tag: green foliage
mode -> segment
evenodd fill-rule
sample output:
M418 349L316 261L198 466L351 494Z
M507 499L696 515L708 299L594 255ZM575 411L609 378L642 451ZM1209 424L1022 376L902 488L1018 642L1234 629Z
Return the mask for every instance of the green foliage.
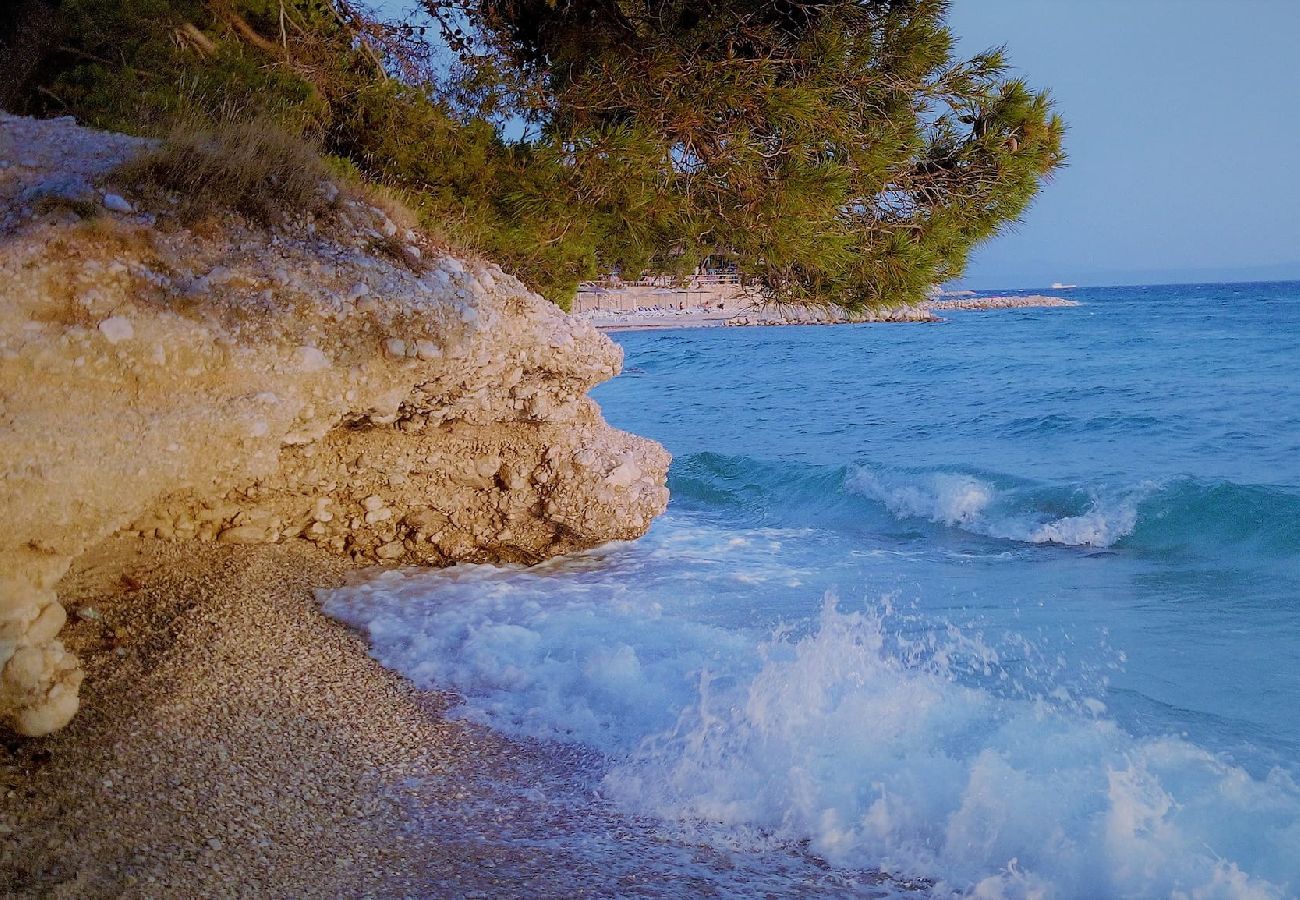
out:
M1046 96L1009 77L1000 52L954 61L944 0L716 0L703 4L674 0L418 0L447 26L444 35L462 59L451 75L435 77L419 33L363 14L342 0L22 0L29 26L20 30L24 53L0 54L0 76L15 112L74 115L99 127L154 134L257 120L319 145L338 172L393 190L446 242L491 257L554 300L566 305L580 281L604 271L688 273L709 255L726 255L776 299L862 306L914 300L932 283L958 276L972 248L1021 215L1044 180L1062 161L1062 126ZM528 142L504 140L502 124L512 118L530 121L537 131Z
M601 260L634 271L645 259L662 271L674 259L683 264L723 252L778 299L862 306L918 299L928 285L959 275L971 248L1022 214L1044 178L1062 162L1063 127L1046 96L1008 78L1000 52L954 62L944 0L828 0L813 5L780 0L715 0L703 4L678 0L483 0L467 10L490 50L533 80L548 102L535 112L551 145L566 149L583 196L602 221Z
M349 99L332 134L334 150L354 160L368 176L398 187L451 244L475 249L502 264L527 283L565 306L580 282L596 275L596 236L565 188L570 176L557 162L525 144L506 144L485 119L456 120L445 106L430 102L428 93L393 80L368 85Z
M168 137L168 159L156 158L136 173L143 182L183 189L184 167L170 164L194 153L206 164L223 157L231 171L213 164L196 168L194 205L201 207L216 196L207 186L225 181L242 188L242 177L254 171L238 153L206 155L198 152L242 121L319 143L333 169L347 178L391 187L420 215L421 225L451 245L487 255L565 306L581 280L595 275L597 238L569 192L569 174L530 147L503 142L486 118L459 116L428 84L395 78L382 64L395 58L374 42L373 22L344 4L327 0L292 0L281 5L279 0L62 0L56 17L47 9L32 16L58 23L44 38L45 52L33 68L0 74L22 82L15 110L36 114L71 114L96 127ZM268 210L255 208L256 191L238 195L236 204L263 218ZM202 135L186 141L186 130Z
M165 135L179 121L223 121L237 113L249 119L266 115L300 129L323 123L329 107L310 81L280 66L268 65L263 53L238 40L222 40L222 27L203 3L192 0L66 0L58 6L58 32L50 52L31 79L28 110L38 113L70 112L100 128Z

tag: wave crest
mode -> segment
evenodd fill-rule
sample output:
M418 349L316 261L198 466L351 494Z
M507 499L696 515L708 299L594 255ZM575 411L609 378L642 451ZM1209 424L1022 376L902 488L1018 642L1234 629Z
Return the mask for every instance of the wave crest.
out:
M763 839L809 841L814 851L836 864L877 865L895 876L940 876L934 892L1006 897L1175 896L1278 897L1299 882L1300 788L1281 770L1259 780L1183 738L1136 738L1117 726L1097 700L1007 699L963 682L948 662L953 656L996 655L989 647L933 645L918 655L899 653L891 636L900 630L887 605L844 613L829 596L814 631L802 637L778 634L759 650L763 668L747 680L700 678L698 696L670 731L650 736L605 778L605 789L620 804L692 827L723 824Z
M1093 493L1088 497L1086 508L1063 515L1052 511L1077 506L1079 497L1053 492L997 487L993 482L963 473L938 472L907 476L888 475L862 467L848 475L845 487L879 501L899 518L920 518L980 535L1028 543L1051 543L1072 546L1109 547L1133 531L1137 521L1139 499L1155 487L1147 484L1125 495L1106 497Z
M835 467L704 453L678 458L669 473L674 502L710 515L725 511L729 520L780 527L814 527L848 531L896 531L899 524L929 523L996 540L1090 548L1121 548L1163 554L1193 551L1215 555L1248 545L1264 559L1289 558L1300 552L1300 494L1289 488L1187 478L1108 484L1047 484L1007 475L968 470L915 470L867 464Z

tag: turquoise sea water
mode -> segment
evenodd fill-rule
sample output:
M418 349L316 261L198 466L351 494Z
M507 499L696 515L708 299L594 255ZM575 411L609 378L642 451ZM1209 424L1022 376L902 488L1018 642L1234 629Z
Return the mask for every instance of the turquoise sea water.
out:
M704 839L801 845L833 867L879 868L900 878L927 878L934 892L997 896L1290 896L1300 892L1300 284L1076 289L1079 308L952 313L945 324L657 331L616 334L626 353L625 374L594 392L611 424L660 440L674 453L671 508L646 537L527 569L472 566L393 574L327 596L328 611L369 631L378 659L424 684L460 691L463 715L511 734L588 746L602 757L599 792L619 808Z

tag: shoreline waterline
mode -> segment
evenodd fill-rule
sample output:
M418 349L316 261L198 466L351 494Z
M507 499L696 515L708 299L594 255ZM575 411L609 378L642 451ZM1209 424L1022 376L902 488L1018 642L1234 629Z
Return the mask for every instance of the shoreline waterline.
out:
M630 311L589 311L579 315L599 330L607 333L680 328L751 327L860 324L933 324L946 321L935 313L1024 309L1076 308L1081 302L1065 298L1040 295L993 295L984 297L967 297L935 300L915 305L859 314L851 314L837 308L740 306L724 311L648 307Z
M358 577L350 564L304 546L198 547L119 536L87 554L60 585L76 612L66 634L92 673L82 713L61 733L8 746L1 755L7 785L18 792L3 807L8 830L0 839L0 890L18 896L64 891L95 895L171 891L212 895L251 888L304 897L367 894L411 896L660 896L687 884L694 891L731 893L748 885L777 896L901 895L913 888L872 871L835 871L796 846L725 850L664 836L656 821L626 816L598 796L603 761L580 747L517 739L449 715L460 701L453 693L422 689L372 660L364 636L320 612L312 591Z

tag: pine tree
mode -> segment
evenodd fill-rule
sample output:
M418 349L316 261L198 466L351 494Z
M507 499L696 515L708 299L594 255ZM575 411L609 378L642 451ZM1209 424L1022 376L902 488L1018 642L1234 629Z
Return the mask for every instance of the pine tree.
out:
M1008 76L1000 50L955 62L945 0L713 0L703 3L667 0L479 0L466 6L427 0L428 10L445 22L469 21L487 58L533 84L540 102L521 111L543 126L543 145L569 163L585 202L602 219L601 259L608 268L686 269L710 254L726 254L773 296L787 300L840 303L851 308L917 299L928 285L959 276L972 247L1021 215L1048 174L1063 162L1063 126L1047 96Z
M601 271L687 273L707 257L725 257L773 299L860 307L916 300L929 285L959 276L971 249L1021 215L1047 176L1062 163L1063 127L1047 96L1010 77L1001 51L955 61L944 0L639 0L416 0L443 24L442 37L462 58L449 76L430 63L435 49L412 24L382 22L346 0L21 0L0 24L0 84L12 112L74 115L96 126L153 134L228 117L274 121L323 149L340 169L396 189L451 244L488 255L564 306L582 281ZM502 124L521 117L532 126L530 138L506 140Z

